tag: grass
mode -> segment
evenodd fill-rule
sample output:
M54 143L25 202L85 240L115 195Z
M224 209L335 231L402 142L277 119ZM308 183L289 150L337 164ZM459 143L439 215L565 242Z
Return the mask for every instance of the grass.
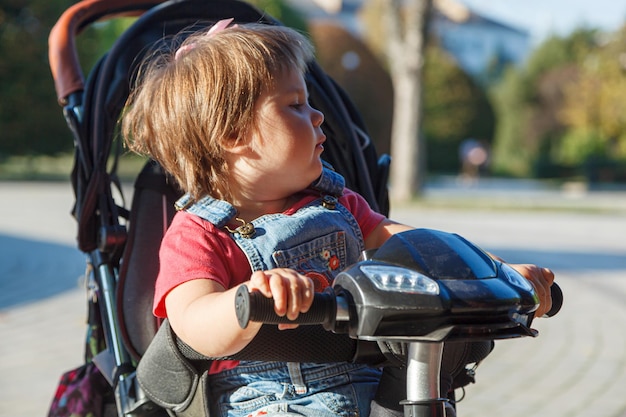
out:
M55 156L13 156L0 160L0 181L69 181L74 162L73 155L69 154L64 154ZM127 154L120 157L117 171L118 175L122 181L132 181L145 163L145 159L132 154Z

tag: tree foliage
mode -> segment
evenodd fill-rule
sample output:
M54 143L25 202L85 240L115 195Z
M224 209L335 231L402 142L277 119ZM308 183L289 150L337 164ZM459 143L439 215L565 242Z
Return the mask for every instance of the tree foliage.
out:
M466 139L473 138L491 146L494 135L494 112L490 101L483 88L467 75L447 53L437 46L431 45L427 50L425 67L424 120L423 130L427 141L427 149L428 167L430 172L458 172L460 167L458 152L461 142Z
M316 45L317 53L317 60L324 69L346 92L357 108L361 117L376 148L379 153L390 153L390 146L391 124L393 109L393 96L390 76L362 40L348 32L341 26L331 22L312 22L309 26L312 37Z
M0 102L0 158L13 155L33 155L42 154L51 155L71 151L73 144L71 134L64 121L61 110L58 105L48 62L48 35L56 21L64 11L76 2L71 0L0 0L0 91L2 95ZM83 71L87 74L99 57L103 55L133 20L126 18L93 25L82 33L76 40ZM303 19L283 4L282 0L249 0L288 25L302 29L306 27Z
M59 111L53 116L49 108L57 105L47 61L47 37L54 20L71 1L60 2L13 0L2 0L0 11L0 89L2 96L0 103L0 157L12 154L25 154L36 150L40 153L53 152L59 149L65 135L63 119ZM67 146L71 146L70 139Z
M494 165L497 172L517 176L563 176L580 175L585 164L591 160L626 160L626 121L620 109L626 96L626 33L624 29L612 34L604 34L594 29L583 28L575 31L564 37L553 36L541 44L533 53L523 69L509 69L502 81L493 91L498 123L494 156Z
M64 11L75 2L65 0L0 0L0 89L2 96L0 103L0 158L9 155L43 154L50 155L70 151L73 146L72 137L64 121L61 110L58 105L48 61L48 38L50 30ZM86 71L121 32L124 24L112 23L87 30L80 36L77 42L82 63Z
M429 172L451 171L458 162L456 151L459 141L471 137L488 141L494 135L492 167L496 173L520 176L545 175L569 175L591 160L626 163L626 114L622 111L626 88L626 28L607 35L593 29L580 29L565 37L553 36L537 47L523 69L507 68L498 85L487 96L433 43L428 49L424 65L423 118L422 131L427 142L426 150ZM74 3L70 0L0 0L0 156L32 154L54 154L71 150L72 140L57 103L47 58L47 38L52 25L65 9ZM381 73L369 73L365 81L344 71L344 78L339 80L360 108L374 138L385 138L389 130L391 109L397 105L385 105L385 111L376 112L373 104L388 100L382 91L389 89L389 78ZM86 74L101 54L107 50L129 23L123 19L106 24L99 24L80 35L78 46ZM374 11L364 19L368 46L380 57L384 57L388 36L382 33L383 2L366 2L366 10ZM281 0L247 0L289 26L308 31L307 22ZM339 62L339 55L325 50L331 64ZM379 61L390 71L390 63L383 58ZM495 135L493 131L494 116L497 121ZM377 148L387 151L384 143ZM354 45L341 44L354 50Z
M496 173L518 176L532 176L542 173L537 171L548 166L554 166L558 162L555 158L567 132L567 128L563 122L561 114L565 101L565 90L577 80L581 62L585 60L597 44L597 31L590 29L580 29L565 37L553 36L540 45L533 53L523 68L509 68L502 80L493 90L493 102L496 109L497 125L493 164Z
M591 158L626 160L626 113L622 110L626 99L626 25L622 30L615 33L600 47L594 50L582 60L576 79L564 87L564 104L559 116L567 131L564 136L557 156L565 163L580 164Z
M308 27L306 20L296 11L284 2L284 0L247 0L247 2L270 15L285 25L306 32Z

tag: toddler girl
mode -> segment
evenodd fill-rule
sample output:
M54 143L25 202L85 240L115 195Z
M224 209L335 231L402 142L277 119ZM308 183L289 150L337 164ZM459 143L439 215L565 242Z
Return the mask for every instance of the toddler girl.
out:
M324 149L323 114L310 106L304 75L308 61L313 60L313 49L307 38L287 27L253 24L228 26L230 21L220 21L208 32L191 36L176 53L156 56L142 71L124 114L123 133L131 149L154 158L172 175L187 194L177 202L178 210L160 248L160 270L156 285L154 314L168 319L177 336L196 351L210 357L225 357L243 350L258 333L262 324L252 323L244 330L237 323L233 297L240 284L274 299L276 313L294 319L310 307L314 292L327 287L337 273L357 260L364 249L379 247L391 234L410 229L373 211L361 196L344 187L343 177L324 166L320 157ZM216 360L209 371L213 415L234 417L266 414L320 416L367 416L381 373L374 367L346 362L325 364ZM552 272L529 265L520 265L515 267L533 282L542 298L542 310L548 309ZM289 331L297 326L283 323L278 329Z

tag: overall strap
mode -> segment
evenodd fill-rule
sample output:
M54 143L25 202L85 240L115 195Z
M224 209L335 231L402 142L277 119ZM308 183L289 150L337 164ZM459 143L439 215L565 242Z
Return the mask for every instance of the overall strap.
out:
M230 220L236 216L237 210L229 203L223 200L219 200L209 196L206 196L194 203L193 203L190 194L186 194L174 203L177 210L184 210L201 218L213 224L218 228L221 228L227 225Z
M213 224L218 228L226 226L232 219L236 217L237 211L229 202L223 200L219 200L210 196L206 196L195 202L192 201L191 195L187 193L175 202L175 206L177 210L184 210L201 218ZM323 195L329 195L337 197L342 195L345 184L345 180L342 176L331 169L325 166L321 175L309 188L318 191Z
M320 177L309 187L312 189L318 191L322 194L327 194L332 196L337 197L341 196L345 187L345 181L344 177L327 166L325 166Z

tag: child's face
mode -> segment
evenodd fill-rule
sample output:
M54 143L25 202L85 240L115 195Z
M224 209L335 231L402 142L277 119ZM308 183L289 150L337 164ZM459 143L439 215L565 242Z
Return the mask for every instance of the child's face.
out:
M276 194L275 197L287 196L304 189L320 176L322 168L321 155L323 151L323 144L326 138L320 127L324 119L323 114L308 104L308 91L303 77L298 71L292 70L277 78L274 86L260 96L255 107L256 126L250 138L253 155L243 157L249 159L239 167L245 166L247 178L255 178L260 187L271 184L272 189L269 193Z

